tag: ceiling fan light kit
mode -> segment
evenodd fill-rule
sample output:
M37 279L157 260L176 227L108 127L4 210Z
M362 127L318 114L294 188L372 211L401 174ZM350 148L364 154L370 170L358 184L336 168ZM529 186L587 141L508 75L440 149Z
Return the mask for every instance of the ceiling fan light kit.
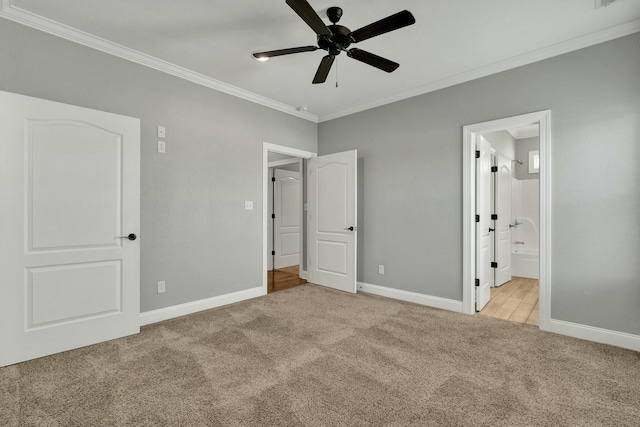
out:
M306 0L286 0L286 2L317 35L317 46L305 46L254 53L253 57L258 60L265 61L272 57L312 51L322 49L328 53L321 61L313 80L313 84L324 83L330 71L336 56L345 51L347 56L354 59L389 73L397 69L399 64L369 52L356 48L348 49L351 45L373 37L411 25L415 23L415 19L409 11L405 10L397 13L365 26L352 32L349 28L337 24L344 13L340 7L331 7L327 9L327 16L332 24L327 26Z

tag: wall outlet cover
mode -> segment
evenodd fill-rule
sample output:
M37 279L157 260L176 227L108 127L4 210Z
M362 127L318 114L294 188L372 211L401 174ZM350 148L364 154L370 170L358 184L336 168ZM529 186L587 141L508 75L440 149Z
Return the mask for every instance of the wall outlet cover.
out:
M158 281L157 284L157 291L160 295L160 293L164 293L166 290L165 281Z

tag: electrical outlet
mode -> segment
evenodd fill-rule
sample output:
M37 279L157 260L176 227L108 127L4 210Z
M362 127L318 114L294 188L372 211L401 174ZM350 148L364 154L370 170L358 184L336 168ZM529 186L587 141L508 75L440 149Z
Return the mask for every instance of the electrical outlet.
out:
M165 153L166 151L166 145L165 141L159 141L161 140L157 141L158 146L157 149L158 153Z
M384 265L378 265L378 274L382 275L386 274L384 272Z
M245 210L253 210L253 201L245 201Z
M165 285L165 281L158 281L157 284L157 293L164 293L166 289Z

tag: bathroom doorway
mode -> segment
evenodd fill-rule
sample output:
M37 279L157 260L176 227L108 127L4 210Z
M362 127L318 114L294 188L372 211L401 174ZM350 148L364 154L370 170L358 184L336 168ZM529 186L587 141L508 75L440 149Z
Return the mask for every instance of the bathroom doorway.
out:
M492 212L488 218L488 227L489 251L491 262L485 267L490 270L490 280L489 301L478 311L483 315L538 326L539 322L539 230L540 226L539 175L539 123L534 124L485 133L480 136L482 142L490 147L491 172L488 176L489 191L486 197ZM480 177L476 182L477 187L484 180ZM478 205L480 205L480 193L476 192ZM486 222L482 220L478 227L486 226ZM477 168L477 173L481 172L482 168Z
M549 287L547 262L549 234L549 185L550 111L544 111L464 127L464 217L463 268L464 272L463 311L469 314L478 312L525 323L538 324L541 329L549 329ZM527 179L519 179L526 170ZM529 164L536 167L529 174ZM537 150L530 149L535 141Z

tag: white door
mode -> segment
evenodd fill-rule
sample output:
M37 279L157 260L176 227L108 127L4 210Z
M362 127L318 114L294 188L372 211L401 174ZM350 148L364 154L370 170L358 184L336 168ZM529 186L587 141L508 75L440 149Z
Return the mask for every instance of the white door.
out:
M0 202L2 206L0 229L0 367L139 332L139 226L140 122L136 119L0 91ZM121 237L129 234L136 235L136 241Z
M499 286L511 280L511 196L512 192L511 188L512 180L511 161L503 156L497 155L497 172L495 178L495 208L498 218L495 222L495 259L497 263L497 267L495 270L495 286Z
M357 170L357 150L345 152L313 158L309 160L308 172L309 242L309 282L349 292L356 293L356 288L357 198L356 178Z
M300 188L300 172L277 169L275 169L274 174L275 179L274 200L274 228L275 244L274 269L298 265L300 261L300 235L301 211Z
M491 265L492 260L491 245L492 234L490 228L492 224L491 219L491 173L492 159L491 147L486 139L481 136L478 139L477 149L479 156L476 161L476 213L479 217L479 222L476 222L476 275L478 282L476 288L476 310L480 311L490 299L490 293L492 272Z

